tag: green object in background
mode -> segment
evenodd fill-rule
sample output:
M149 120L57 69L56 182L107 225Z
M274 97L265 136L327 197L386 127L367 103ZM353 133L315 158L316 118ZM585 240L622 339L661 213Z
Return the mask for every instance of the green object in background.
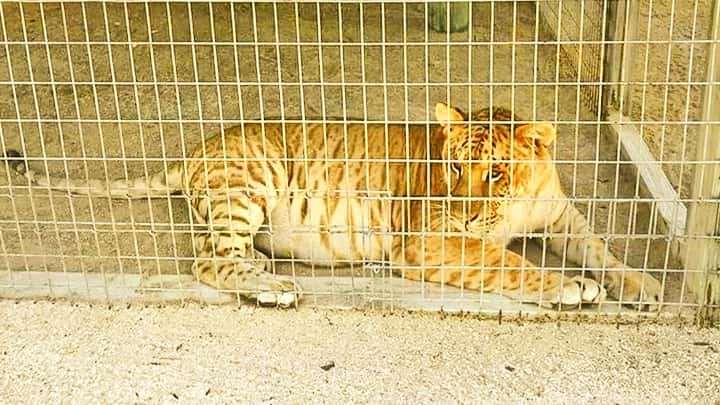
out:
M434 31L441 32L462 32L467 30L469 20L470 2L437 2L428 4L429 14L429 25ZM449 7L449 20L448 17L448 5ZM448 19L449 21L449 30L448 27Z

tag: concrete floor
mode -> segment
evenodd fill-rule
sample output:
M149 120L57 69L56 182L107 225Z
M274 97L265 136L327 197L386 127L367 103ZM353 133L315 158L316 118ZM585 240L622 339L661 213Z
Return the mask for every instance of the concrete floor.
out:
M481 403L686 404L717 404L720 399L720 330L700 330L686 326L502 322L418 314L386 314L352 311L281 311L270 309L186 306L112 308L64 303L0 301L0 403L192 403L201 400L205 403Z

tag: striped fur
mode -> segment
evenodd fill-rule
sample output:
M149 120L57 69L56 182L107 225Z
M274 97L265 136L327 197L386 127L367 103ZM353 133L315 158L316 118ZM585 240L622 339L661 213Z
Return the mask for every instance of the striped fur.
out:
M7 154L10 165L35 185L82 194L126 198L162 197L179 191L190 199L195 222L206 227L194 239L198 255L192 269L200 281L220 289L236 291L263 304L294 305L300 297L300 286L293 280L268 273L266 254L322 265L389 260L398 273L409 279L436 282L469 289L498 292L513 298L543 305L597 303L605 298L606 291L625 302L645 302L652 310L660 300L661 285L653 276L630 269L610 253L600 239L592 236L587 221L568 201L561 189L556 169L551 160L550 147L556 136L553 126L543 123L522 123L506 109L484 110L474 113L470 123L461 111L438 103L435 113L438 125L332 124L243 124L203 141L190 157L148 178L104 182L99 180L79 181L46 176L29 169L15 151ZM543 271L506 247L513 236L535 230L548 232L552 250L590 268L596 280Z

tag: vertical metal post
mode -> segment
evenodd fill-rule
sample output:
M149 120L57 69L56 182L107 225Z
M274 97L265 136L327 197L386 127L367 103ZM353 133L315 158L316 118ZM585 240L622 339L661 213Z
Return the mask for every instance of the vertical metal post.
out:
M637 27L639 19L639 2L634 0L608 1L606 11L606 27L607 39L604 64L604 80L607 84L603 92L603 96L606 101L605 106L607 113L607 107L611 105L623 114L627 114L631 105L630 100L631 87L626 85L631 79L633 64L633 49L637 44L626 42L637 39Z
M700 127L697 146L697 153L691 204L689 214L687 250L684 255L685 268L690 272L688 279L690 288L697 298L699 306L697 314L697 322L702 325L712 324L720 320L720 124L716 124L720 118L720 0L715 0L713 6L711 30L709 38L713 41L708 45L708 67L702 114L701 118L703 123Z
M606 14L606 37L602 39L605 41L604 64L604 72L602 94L604 102L601 107L602 109L603 118L606 119L608 107L611 105L616 105L617 93L616 84L619 79L619 63L621 59L621 54L620 47L616 44L612 42L622 35L622 32L618 32L618 26L622 27L622 17L619 13L619 8L622 8L620 2L610 1L604 11Z
M633 70L637 63L637 52L638 44L631 41L638 40L638 29L640 18L640 1L634 0L620 2L623 9L624 16L623 25L624 32L622 48L622 58L620 76L618 108L620 112L629 117L632 105L632 86L628 85L633 79Z
M624 36L625 8L625 1L609 1L605 10L606 16L606 37L602 39L606 42L604 56L604 75L603 80L604 84L602 92L604 102L602 107L604 120L607 118L608 107L619 108L620 85L622 60L622 45L615 42L621 40Z

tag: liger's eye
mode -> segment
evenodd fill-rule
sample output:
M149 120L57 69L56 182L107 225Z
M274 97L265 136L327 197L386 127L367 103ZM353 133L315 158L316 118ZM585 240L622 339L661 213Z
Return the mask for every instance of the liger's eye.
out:
M488 170L483 173L483 181L488 182L495 182L501 179L503 175L503 173L502 172L498 172L493 169L489 170Z

